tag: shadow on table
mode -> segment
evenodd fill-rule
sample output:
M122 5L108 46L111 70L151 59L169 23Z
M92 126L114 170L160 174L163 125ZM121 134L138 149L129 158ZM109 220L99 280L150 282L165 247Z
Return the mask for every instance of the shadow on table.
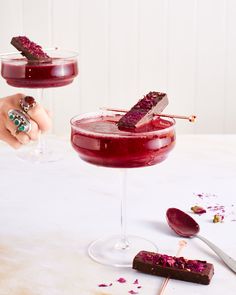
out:
M139 222L146 227L154 229L156 231L169 236L176 236L165 222L148 220L140 220Z

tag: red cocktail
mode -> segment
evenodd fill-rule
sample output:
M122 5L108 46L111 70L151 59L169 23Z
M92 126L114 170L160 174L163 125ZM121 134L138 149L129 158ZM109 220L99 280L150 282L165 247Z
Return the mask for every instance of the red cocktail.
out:
M95 165L117 168L126 168L145 167L159 163L166 159L169 153L173 148L175 144L175 131L174 126L176 122L172 119L163 119L159 117L155 117L146 124L141 127L137 128L132 132L118 130L117 123L122 115L117 112L102 111L102 112L84 114L74 117L71 121L71 141L72 145L82 160ZM142 249L148 249L151 251L157 251L156 245L150 241L143 238L126 234L125 200L126 198L126 169L120 169L124 172L123 175L121 201L121 234L102 238L94 241L90 246L88 250L90 257L96 261L103 264L121 267L131 267L134 256Z
M163 161L175 145L175 140L174 121L171 119L163 119L159 117L156 117L147 124L139 128L135 129L135 132L122 131L117 128L117 123L121 117L121 114L109 112L103 115L99 114L88 114L73 118L71 122L72 126L71 141L74 148L82 159L93 164L102 166L124 168L141 167L153 165Z
M76 54L77 53L71 52L54 51L49 53L52 58L52 63L38 63L30 62L19 54L9 57L2 58L1 75L6 80L8 84L14 87L33 88L42 88L57 87L64 86L70 84L73 80L78 74L78 68Z
M36 89L37 93L35 97L38 103L42 103L44 98L43 91L46 88L65 86L73 82L74 78L78 75L77 53L72 51L66 51L54 49L46 51L51 58L46 62L40 62L40 60L29 60L18 53L1 56L1 74L8 84L14 87L27 88ZM18 152L18 156L22 159L32 162L54 162L61 158L61 152L52 151L48 148L44 138L40 136L37 147L24 148Z

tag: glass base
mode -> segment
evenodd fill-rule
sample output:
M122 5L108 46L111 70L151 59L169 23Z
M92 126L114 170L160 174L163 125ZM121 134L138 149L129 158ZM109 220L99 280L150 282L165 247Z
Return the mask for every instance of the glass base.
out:
M136 236L127 236L126 240L122 240L121 236L117 235L115 236L111 236L99 239L91 243L88 249L88 253L91 258L97 262L106 265L118 267L131 267L134 258L137 253L142 250L157 252L157 246L152 242L146 239Z
M55 162L61 160L63 157L62 153L56 151L44 150L45 151L39 150L41 149L26 147L28 148L22 148L21 150L17 151L17 157L21 159L22 160L27 161L33 163L42 163Z

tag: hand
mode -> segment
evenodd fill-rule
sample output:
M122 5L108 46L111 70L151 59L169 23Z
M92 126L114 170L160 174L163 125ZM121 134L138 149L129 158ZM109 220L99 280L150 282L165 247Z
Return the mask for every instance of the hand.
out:
M22 111L20 104L20 100L26 96L23 94L16 94L0 99L0 140L4 141L14 148L16 149L28 143L32 140L34 141L38 139L40 133L48 131L51 127L52 123L51 124L51 119L48 113L40 104L36 104L33 108L28 111L27 114L30 117L31 129L29 132L17 132L17 126L15 126L14 122L10 120L8 116L8 112L10 109L14 109Z

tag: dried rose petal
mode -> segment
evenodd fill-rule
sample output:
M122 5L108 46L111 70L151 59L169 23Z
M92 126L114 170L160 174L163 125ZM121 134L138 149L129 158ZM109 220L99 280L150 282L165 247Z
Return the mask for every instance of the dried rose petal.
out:
M191 210L196 214L201 214L206 213L206 210L202 207L198 206L194 206L190 208L192 209Z
M203 194L197 194L198 197L201 198L203 197Z
M208 193L196 193L198 194L194 193L194 196L198 197L203 200L203 199L208 198L217 198L218 196L214 194Z
M107 284L102 283L97 286L99 287L107 287L112 286L112 283L108 284Z
M134 291L135 290L131 290L127 292L130 294L134 294L132 295L137 294L139 293Z
M209 206L206 208L213 212L221 211L223 214L225 211L225 206L221 205L217 205L213 206Z
M139 282L137 278L133 283L134 284L139 284Z
M122 283L126 283L126 279L121 277L117 280L117 282Z

